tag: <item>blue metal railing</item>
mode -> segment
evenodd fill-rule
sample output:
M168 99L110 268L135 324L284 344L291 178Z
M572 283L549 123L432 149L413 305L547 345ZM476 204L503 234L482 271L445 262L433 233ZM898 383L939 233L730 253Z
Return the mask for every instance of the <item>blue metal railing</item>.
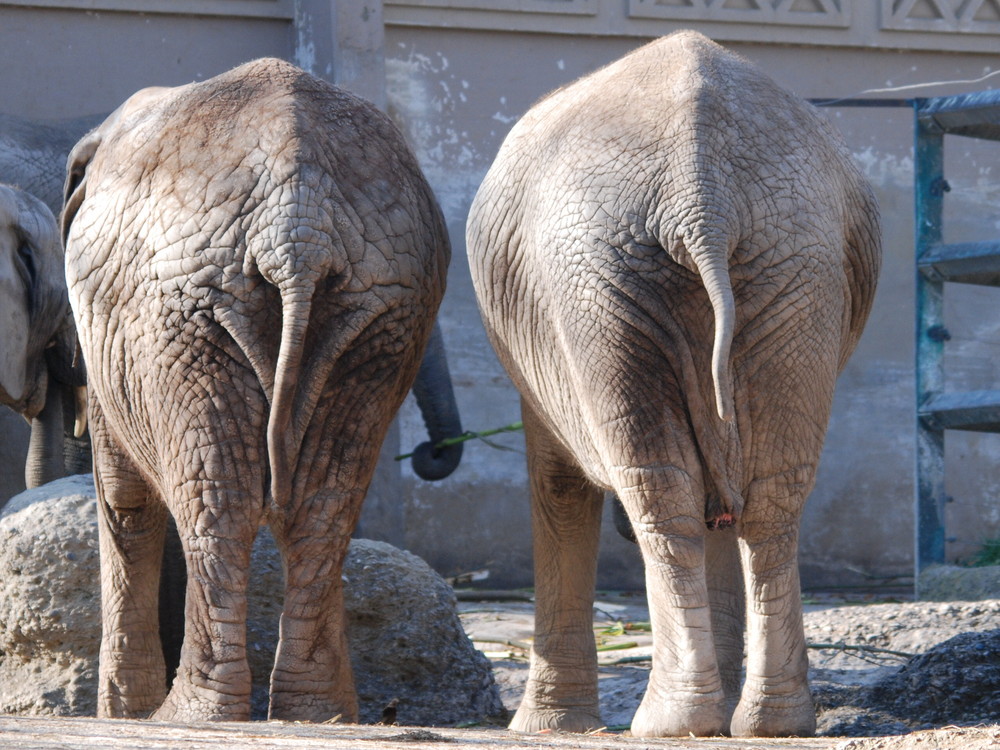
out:
M950 337L943 320L944 283L951 281L1000 287L1000 241L953 244L944 244L942 221L944 197L950 188L944 176L944 138L945 134L1000 141L1000 90L954 96L910 99L829 99L811 101L818 106L875 107L911 107L914 112L916 315L916 445L914 507L915 519L915 579L919 587L919 572L928 565L945 562L945 504L951 500L945 493L945 430L952 429L1000 433L1000 391L945 393L944 344Z
M945 342L951 337L943 322L944 283L951 281L1000 287L1000 241L953 244L943 243L942 215L944 198L950 188L944 175L944 138L946 134L1000 141L1000 90L965 95L914 99L915 130L916 361L915 570L919 597L919 572L928 565L945 562L945 506L950 500L945 491L945 431L949 429L1000 432L1000 391L946 393L943 359Z

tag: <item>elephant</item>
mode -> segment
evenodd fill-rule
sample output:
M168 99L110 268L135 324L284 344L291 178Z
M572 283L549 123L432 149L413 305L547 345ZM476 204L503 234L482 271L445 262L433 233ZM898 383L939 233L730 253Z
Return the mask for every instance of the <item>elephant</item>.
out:
M15 469L17 476L10 473L9 463L0 467L0 507L11 496L25 487L34 487L65 475L90 471L91 459L88 435L81 428L78 418L85 415L85 404L81 409L79 387L84 386L85 374L79 365L73 373L66 373L58 389L65 418L62 446L59 445L54 402L50 403L43 420L33 420L30 433L14 421L20 419L16 414L0 409L0 430L3 434L5 459L28 456L24 467ZM63 120L35 120L0 113L0 182L21 190L42 201L54 217L61 212L66 160L74 144L107 115L93 115ZM60 328L64 325L63 315L72 326L72 319L67 298L62 306L50 305L48 310L60 319L41 320L36 310L33 326L40 330ZM58 283L66 297L62 258L60 245L58 262L50 267L60 275L53 283ZM75 340L75 332L66 329L64 339L67 344ZM59 233L57 227L50 236L57 242ZM33 212L38 209L33 205L28 211ZM55 221L50 217L41 221Z
M536 616L529 680L512 729L583 731L600 726L592 614L600 513L605 491L619 497L642 553L654 643L650 681L630 727L635 736L740 735L807 735L815 732L815 713L809 690L796 553L802 507L814 484L837 376L852 353L871 309L881 260L880 218L873 192L836 131L808 104L785 91L747 60L691 30L660 38L547 96L527 112L506 136L471 205L467 226L469 264L486 332L519 393L528 450L535 574ZM740 687L744 622L747 642L746 678Z
M61 214L67 161L71 150L81 138L107 118L108 114L88 115L61 120L34 120L0 113L0 182L8 182L41 199L55 216ZM461 420L450 384L447 356L439 324L435 323L419 375L414 385L414 397L429 432L429 440L417 445L411 462L414 473L422 479L432 481L448 477L459 465L463 449L460 443L439 448L440 441L462 435ZM53 450L43 463L37 457L29 460L26 486L34 487L69 473L89 472L92 461L89 437L79 425L85 422L85 404L81 410L79 402L80 392L74 391L74 402L64 399L67 427L62 452L65 458L64 468L60 468L58 451ZM85 374L79 365L69 381L73 388L85 386Z
M0 184L0 316L5 322L4 334L0 339L0 403L23 415L32 424L24 473L27 487L34 487L62 476L66 473L63 458L64 404L73 407L85 378L77 353L76 335L71 316L63 267L63 254L56 220L49 208L38 198L11 185Z
M62 224L69 294L88 371L89 410L99 511L103 628L98 683L98 716L190 721L249 719L251 680L246 655L246 592L251 548L258 526L269 524L284 562L285 594L270 689L269 718L301 721L356 720L359 710L346 648L341 567L385 433L418 372L445 286L450 246L442 214L417 162L392 122L372 105L285 62L264 57L199 83L138 91L74 147L68 163ZM169 692L157 632L157 583L168 515L176 523L187 571L183 645Z

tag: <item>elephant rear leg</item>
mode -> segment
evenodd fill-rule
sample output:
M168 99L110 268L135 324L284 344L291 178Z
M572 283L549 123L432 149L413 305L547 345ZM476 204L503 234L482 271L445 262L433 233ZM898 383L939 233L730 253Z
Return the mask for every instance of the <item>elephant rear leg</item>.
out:
M602 727L598 701L596 645L593 629L593 605L603 492L588 481L577 465L522 399L522 412L527 448L530 482L535 581L535 624L529 676L522 701L510 725L515 731L536 732L545 729L580 732Z
M650 737L722 734L728 723L727 696L720 673L713 630L720 627L720 620L713 617L706 572L706 532L700 479L675 466L622 467L615 481L618 492L633 522L644 561L654 647L652 668L646 692L631 725L633 735Z
M747 674L740 701L733 717L731 730L734 736L811 736L815 731L815 711L807 680L808 662L803 624L797 550L800 513L815 477L815 466L804 464L752 482L740 535L740 544L747 594Z
M744 652L745 608L744 584L741 569L739 544L735 527L708 531L706 538L706 570L711 614L712 630L720 676L726 697L728 715L732 714L740 698Z
M285 562L285 595L279 628L279 638L270 685L269 719L320 722L339 716L346 722L358 721L358 705L349 656L341 572L352 532L365 492L364 487L351 490L321 490L313 494L283 527L271 526Z
M90 428L94 449L94 473L98 499L99 535L101 566L102 639L100 652L97 714L100 718L144 718L160 705L166 693L165 664L158 631L158 587L168 512L162 501L152 492L130 460L109 434L99 406L92 402L90 410Z
M168 721L250 720L251 675L246 653L246 591L249 575L251 550L263 504L261 495L229 482L198 479L183 483L174 489L171 505L183 549L187 572L183 644L173 684L165 700L152 718Z

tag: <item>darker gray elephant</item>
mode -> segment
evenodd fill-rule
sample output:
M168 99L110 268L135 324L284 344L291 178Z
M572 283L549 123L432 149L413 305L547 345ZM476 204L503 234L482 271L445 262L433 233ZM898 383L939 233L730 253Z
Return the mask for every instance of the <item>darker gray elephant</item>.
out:
M489 336L522 397L532 495L536 583L536 624L530 678L513 726L524 731L599 727L596 663L591 618L602 492L614 491L625 507L643 555L654 637L650 683L631 727L635 735L800 735L814 732L815 716L808 686L796 553L800 514L814 483L837 375L856 345L871 307L880 263L879 216L872 192L832 127L807 104L785 92L745 60L693 32L681 32L653 43L546 98L526 114L507 137L471 208L467 236L472 275ZM738 599L745 588L748 655L741 689L742 640Z
M442 295L450 252L444 222L429 187L397 129L371 105L277 60L258 60L205 82L137 93L73 150L63 221L69 292L89 373L90 412L101 523L103 637L99 684L101 715L193 720L248 719L251 680L246 657L246 590L251 545L259 524L269 523L285 561L286 589L270 695L270 717L297 720L356 719L357 702L347 657L340 569L388 425L416 376ZM156 583L168 509L176 521L188 569L184 642L176 677L164 699L164 666L156 636Z
M107 115L91 115L61 120L34 120L7 114L0 114L0 181L16 186L35 196L44 202L56 217L61 213L66 162L70 152L78 140L104 120Z
M0 505L26 486L34 487L68 474L90 471L91 459L88 435L76 435L79 400L75 398L75 387L82 386L85 376L80 365L72 373L62 376L70 382L50 378L49 384L60 401L47 401L48 408L33 421L29 432L12 421L18 417L9 413L0 414L0 441L6 458L26 459L23 466L7 461L0 467ZM62 120L35 120L0 113L0 182L22 190L40 200L55 217L61 212L66 160L74 144L105 117L96 115ZM42 331L63 325L62 321L41 321L36 310L32 325L35 330ZM55 267L65 297L65 285L60 251L60 261ZM62 316L69 309L67 298L59 310L49 306L50 311ZM61 441L57 421L59 410L65 418ZM14 335L14 329L7 329L6 336ZM64 338L75 336L71 328ZM71 314L67 320L72 327ZM57 231L52 236L59 240Z
M33 487L64 475L63 449L64 405L73 410L75 388L84 382L82 365L76 361L76 338L68 300L63 267L63 254L56 221L52 213L40 199L14 187L0 184L0 318L4 321L3 334L0 338L0 404L11 408L31 421L31 433L25 470L25 485Z

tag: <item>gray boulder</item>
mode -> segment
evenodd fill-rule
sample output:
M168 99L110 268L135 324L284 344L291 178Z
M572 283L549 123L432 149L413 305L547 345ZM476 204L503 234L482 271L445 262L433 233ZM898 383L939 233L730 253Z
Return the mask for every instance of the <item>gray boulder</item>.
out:
M455 595L451 587L420 558L383 542L353 539L342 571L349 643L362 723L380 722L384 709L392 703L398 724L430 726L448 725L500 716L505 712L489 661L473 647L457 616ZM248 593L249 620L248 625L249 660L254 679L253 711L255 718L266 718L268 680L273 662L281 603L282 575L280 558L268 530L262 528L252 554L253 575Z
M91 475L64 478L13 497L0 514L0 713L43 715L93 715L95 711L100 626L99 567L96 501ZM380 542L353 539L343 573L351 655L363 722L380 721L384 709L392 702L399 724L447 725L499 716L504 711L488 660L474 648L461 627L452 590L421 558ZM275 647L282 586L281 562L269 533L263 528L254 548L249 596L248 651L254 678L254 717L266 715L268 679Z
M950 565L933 565L921 570L918 587L921 599L927 601L977 601L1000 598L1000 566L966 567Z
M17 495L8 502L0 516L0 713L23 714L94 715L95 709L100 626L99 563L96 510L92 478L88 475L69 477Z

